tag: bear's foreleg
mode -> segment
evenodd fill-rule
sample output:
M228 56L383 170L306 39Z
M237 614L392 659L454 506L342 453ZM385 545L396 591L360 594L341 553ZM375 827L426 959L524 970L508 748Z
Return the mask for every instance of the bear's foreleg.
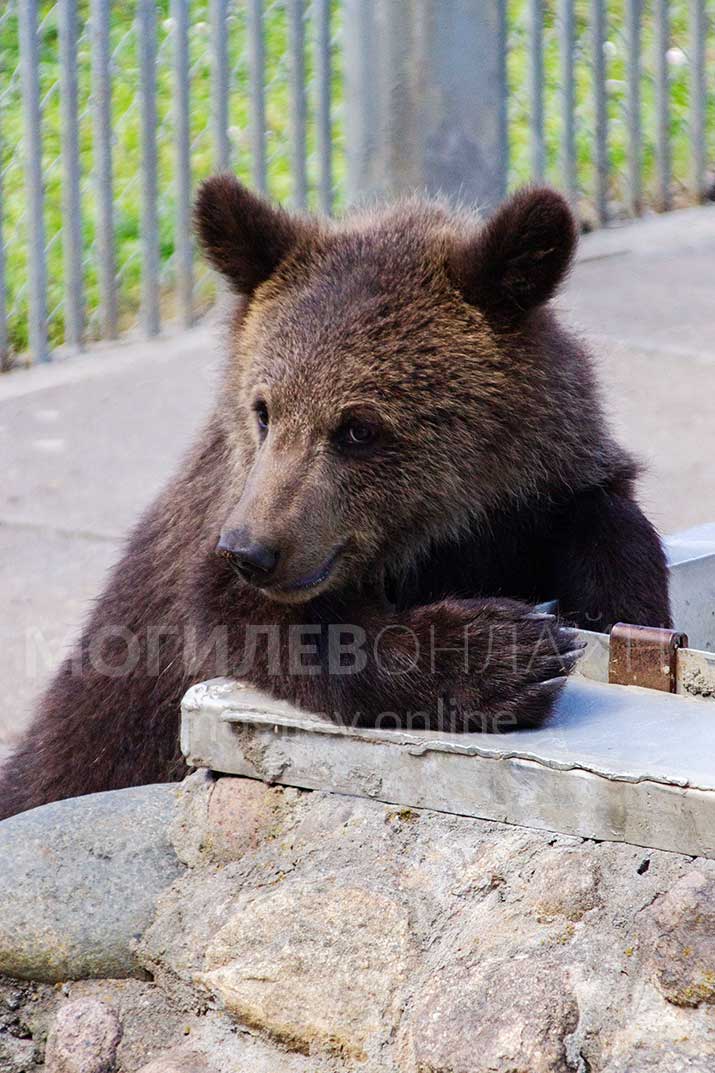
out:
M554 543L555 571L561 615L567 620L584 629L606 631L618 621L661 627L671 627L671 616L668 591L668 569L662 545L657 533L628 493L599 488L588 491L575 498L568 514L564 516Z
M88 665L78 668L76 659L66 661L40 702L35 718L15 753L8 760L0 773L0 819L60 799L129 786L181 778L186 769L180 754L178 740L180 698L189 684L178 661L162 675L146 672L144 652L142 665L123 675L106 674L107 668Z
M304 638L313 649L307 664L301 665L303 649L298 614L290 628L281 631L280 646L283 653L279 673L278 638L271 658L269 646L254 646L239 674L253 685L299 706L328 716L345 725L456 730L483 730L499 732L543 722L576 658L572 636L550 616L536 614L530 606L507 600L444 600L395 615L358 608L346 609L341 620L322 621L318 640L314 623ZM293 658L286 652L292 646Z

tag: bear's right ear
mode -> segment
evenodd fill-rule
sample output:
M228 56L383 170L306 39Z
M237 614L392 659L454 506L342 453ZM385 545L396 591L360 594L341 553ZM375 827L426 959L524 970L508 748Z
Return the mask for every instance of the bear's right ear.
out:
M526 188L509 197L477 234L465 240L453 253L450 260L451 275L467 300L493 317L513 323L523 318L534 308L550 299L568 272L577 245L577 230L573 215L565 199L551 188Z
M229 282L234 290L240 294L250 296L261 283L268 279L301 239L305 226L301 221L246 188L231 174L219 174L203 182L199 188L194 207L194 224L203 249L209 261Z

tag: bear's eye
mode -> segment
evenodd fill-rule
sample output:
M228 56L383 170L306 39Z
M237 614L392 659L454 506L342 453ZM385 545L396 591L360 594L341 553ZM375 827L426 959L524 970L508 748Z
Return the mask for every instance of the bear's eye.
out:
M259 428L263 432L267 431L269 424L269 415L268 408L265 402L261 400L256 402L254 407Z
M351 422L346 429L346 437L348 442L361 445L368 443L372 440L374 433L373 428L366 424L359 422Z
M344 449L364 449L373 445L377 439L378 433L376 426L364 420L354 418L348 420L338 429L336 437L339 446Z

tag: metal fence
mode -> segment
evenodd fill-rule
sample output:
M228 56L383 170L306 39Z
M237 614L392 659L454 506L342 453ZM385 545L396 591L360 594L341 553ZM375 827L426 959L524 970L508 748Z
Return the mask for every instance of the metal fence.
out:
M713 181L708 168L715 131L715 98L707 70L713 71L712 13L706 0L584 0L583 4L569 0L529 0L509 5L509 61L511 156L511 175L546 177L568 193L587 223L598 226L625 215L636 216L648 209L660 211L703 200Z
M152 337L168 322L190 325L211 300L211 278L195 260L190 221L192 190L212 170L230 167L259 189L299 207L339 210L345 200L343 5L338 0L0 0L0 357L3 367L47 359L55 347L80 348L96 338L110 339L133 327ZM715 97L706 77L712 50L706 0L483 0L496 4L505 28L508 118L504 158L510 186L538 176L566 190L586 223L601 224L613 219L702 200L710 181L708 164L715 127ZM368 0L403 4L413 0Z

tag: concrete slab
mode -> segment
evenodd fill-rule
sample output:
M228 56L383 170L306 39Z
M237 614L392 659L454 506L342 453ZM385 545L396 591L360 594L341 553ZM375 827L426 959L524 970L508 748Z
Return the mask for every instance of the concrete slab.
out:
M393 804L430 809L576 835L715 858L715 721L711 704L629 687L608 686L575 677L568 683L550 726L499 735L396 731L345 728L222 678L193 687L186 695L182 710L182 748L189 764L278 784L370 797Z
M639 501L662 534L708 522L715 518L715 482L712 471L715 454L715 367L702 363L695 357L676 359L663 351L638 349L603 338L596 340L591 335L590 340L600 375L607 412L619 439L643 464L638 486Z
M108 568L117 558L121 539L160 488L195 435L209 408L219 363L220 332L213 323L193 331L151 342L117 344L0 377L0 454L2 469L0 500L0 684L14 702L0 711L0 746L17 740L27 724L34 702L57 667L101 587Z
M653 347L683 356L698 353L715 362L715 320L712 315L712 266L715 249L715 205L708 204L597 231L582 238L577 262L561 301L563 308L586 330L638 348Z
M642 503L662 533L715 519L715 482L712 478L712 460L715 452L715 332L711 278L715 254L715 204L651 217L582 237L579 259L558 303L564 316L589 344L599 370L607 411L621 440L645 464L640 486Z
M0 453L4 467L0 519L6 524L18 524L119 538L161 486L203 420L209 406L215 376L217 342L210 330L205 328L156 343L126 346L115 353L101 352L62 361L56 369L20 370L0 379Z
M630 254L644 257L667 256L679 251L695 250L710 247L715 244L715 205L710 202L705 204L662 213L650 212L636 220L627 219L613 222L606 227L582 235L577 256L579 262L600 259L615 255Z
M671 571L670 589L673 618L676 628L688 634L690 647L715 653L715 522L675 534L667 539L666 545Z
M0 745L14 742L25 726L35 699L53 673L76 636L91 605L92 596L100 590L107 571L117 556L118 541L29 527L11 526L0 523L0 591L2 595L2 614L0 618L0 671L6 698L12 698L12 704L5 702L0 709Z

